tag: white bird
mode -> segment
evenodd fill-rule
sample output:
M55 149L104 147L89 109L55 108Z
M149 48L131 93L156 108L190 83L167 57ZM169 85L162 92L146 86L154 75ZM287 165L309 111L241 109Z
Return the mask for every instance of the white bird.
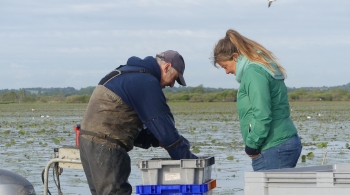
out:
M273 2L277 0L268 0L269 2L268 7L270 7L272 3Z

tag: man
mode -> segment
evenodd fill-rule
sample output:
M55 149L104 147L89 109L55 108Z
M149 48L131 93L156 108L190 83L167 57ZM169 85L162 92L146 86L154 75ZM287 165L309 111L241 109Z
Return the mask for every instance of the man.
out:
M135 146L146 148L162 146L168 152L172 159L193 159L198 158L190 152L190 144L185 138L181 136L175 127L174 119L162 90L165 86L174 87L175 80L181 85L186 86L184 78L185 63L182 57L178 52L172 50L168 50L153 57L149 56L143 59L136 57L129 58L125 66L121 66L104 77L94 91L91 97L81 124L81 135L79 136L80 146L80 155L85 174L87 178L90 190L93 195L127 195L132 193L132 186L127 182L131 169L130 157L127 152L131 150Z

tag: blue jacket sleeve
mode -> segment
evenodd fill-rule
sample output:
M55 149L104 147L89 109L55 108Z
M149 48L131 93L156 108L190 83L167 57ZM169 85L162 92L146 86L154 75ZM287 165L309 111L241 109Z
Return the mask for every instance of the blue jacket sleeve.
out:
M158 139L160 143L162 143L164 147L168 152L172 159L176 160L183 159L194 159L198 158L190 151L190 144L187 139L180 135L175 127L173 117L171 113L166 113L166 114L159 116L156 118L146 121L145 124L151 131L154 136Z
M158 80L153 76L146 74L128 74L119 84L125 95L123 101L133 108L143 122L158 141L163 144L164 147L168 152L172 159L193 159L197 157L190 152L190 145L188 141L181 136L176 128L174 119L169 107L166 102L166 99Z

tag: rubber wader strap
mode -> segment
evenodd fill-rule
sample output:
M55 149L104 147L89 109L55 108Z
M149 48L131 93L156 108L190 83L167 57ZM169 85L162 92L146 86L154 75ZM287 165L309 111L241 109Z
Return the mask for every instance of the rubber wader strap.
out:
M122 148L127 149L127 148L124 143L123 143L119 140L112 138L108 135L101 133L97 133L89 131L87 131L80 129L80 135L88 135L103 139L104 139L112 143L115 143L122 147Z
M130 73L134 72L147 73L153 76L154 76L151 72L145 69L135 70L121 71L118 69L122 67L126 65L122 65L120 66L114 70L112 71L108 74L102 79L101 80L98 85L104 85L111 80L117 76L124 74Z
M172 144L164 148L167 150L170 150L174 148L178 145L183 141L183 140L182 136L181 138Z

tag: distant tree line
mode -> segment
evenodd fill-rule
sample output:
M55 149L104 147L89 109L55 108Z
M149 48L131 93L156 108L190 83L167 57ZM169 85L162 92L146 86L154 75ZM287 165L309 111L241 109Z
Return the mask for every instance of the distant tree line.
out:
M336 86L328 87L325 86L321 87L306 87L298 88L292 87L294 88L288 88L288 92L292 92L296 90L301 90L312 91L316 90L315 91L319 90L320 91L331 91L341 89L348 91L350 91L350 83L348 83L348 84Z
M0 103L15 103L36 102L56 102L79 103L86 103L88 102L93 91L96 87L91 87L81 88L79 91L72 87L65 88L24 88L17 90L7 90L9 89L0 90Z
M54 102L77 103L87 103L95 87L89 86L91 87L82 88L78 90L72 87L62 88L24 88L17 90L10 90L8 89L0 90L0 103L15 103L38 102ZM196 87L175 87L162 89L168 102L172 102L176 101L193 102L236 102L237 90L235 89L211 88L203 87L203 84ZM303 88L288 88L288 97L290 101L350 101L350 83L339 87Z
M167 100L168 101L179 101L200 102L232 102L236 101L237 91L238 90L232 89L226 89L218 88L220 89L210 88L206 88L202 86L204 85L200 85L196 87L181 87L177 89L173 88L168 88L164 89L164 93Z
M317 89L311 90L302 89L294 90L295 91L288 93L288 97L290 101L349 101L350 99L350 90L347 90L339 88L334 88L336 89L332 89L325 91Z

